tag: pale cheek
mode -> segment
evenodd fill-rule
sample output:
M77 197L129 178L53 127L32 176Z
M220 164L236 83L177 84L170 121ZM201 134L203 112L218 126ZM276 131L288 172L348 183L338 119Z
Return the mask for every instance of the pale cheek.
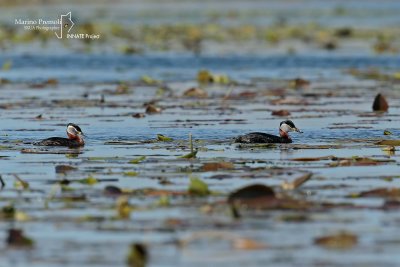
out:
M290 127L287 125L285 124L281 126L281 129L286 132L288 132L292 131Z

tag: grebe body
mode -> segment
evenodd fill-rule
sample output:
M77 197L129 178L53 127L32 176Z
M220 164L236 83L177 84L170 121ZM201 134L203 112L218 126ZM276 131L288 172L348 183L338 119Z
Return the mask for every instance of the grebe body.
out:
M288 133L293 131L302 133L301 132L294 124L291 120L288 120L280 122L279 133L281 135L277 136L260 132L254 132L239 136L233 141L236 143L292 143L292 139L290 137Z
M38 142L34 143L34 145L43 146L57 146L76 147L80 147L84 146L85 143L83 138L83 134L81 129L78 125L71 123L70 122L67 126L67 134L68 138L58 137L53 137L42 140Z

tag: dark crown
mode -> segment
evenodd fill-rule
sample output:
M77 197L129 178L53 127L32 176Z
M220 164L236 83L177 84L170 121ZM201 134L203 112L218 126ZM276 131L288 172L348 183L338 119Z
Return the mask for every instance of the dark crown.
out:
M280 124L280 126L284 123L288 125L292 128L296 128L295 127L294 123L290 120L284 120L286 121L282 121Z
M71 126L75 128L78 132L82 132L81 128L77 125L73 123L69 123L67 126L67 127Z

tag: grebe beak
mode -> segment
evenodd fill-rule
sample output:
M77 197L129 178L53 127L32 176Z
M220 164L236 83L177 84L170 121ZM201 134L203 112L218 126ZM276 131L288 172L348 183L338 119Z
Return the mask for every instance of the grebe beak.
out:
M299 133L303 133L301 130L296 127L293 128L294 131Z

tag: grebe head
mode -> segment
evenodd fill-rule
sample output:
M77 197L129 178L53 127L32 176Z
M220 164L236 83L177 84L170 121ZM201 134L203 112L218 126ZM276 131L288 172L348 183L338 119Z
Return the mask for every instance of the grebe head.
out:
M67 126L67 134L70 139L73 139L79 136L84 135L81 129L78 125L71 123L70 122Z
M285 120L280 123L279 131L281 136L289 138L288 133L289 132L297 132L302 133L294 124L291 120Z

